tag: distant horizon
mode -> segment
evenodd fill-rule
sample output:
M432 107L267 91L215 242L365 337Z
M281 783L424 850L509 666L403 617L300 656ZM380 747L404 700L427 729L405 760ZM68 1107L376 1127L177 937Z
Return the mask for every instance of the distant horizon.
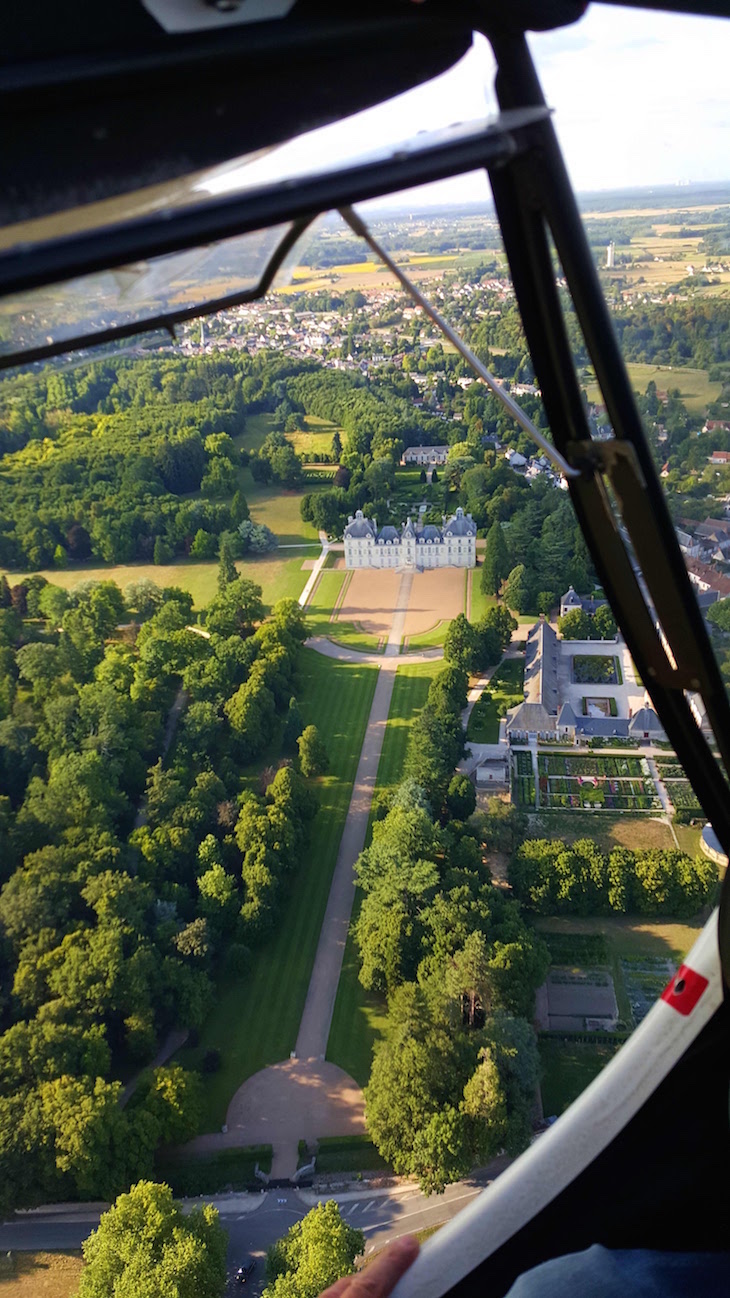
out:
M711 194L717 194L719 203L721 195L726 194L726 201L730 203L730 176L725 180L689 182L659 182L647 185L610 186L604 189L588 188L576 191L576 197L580 206L594 199L628 199L653 197L659 201L677 196L677 209L690 204L692 196L706 196L711 204ZM486 203L493 213L494 207L491 193L483 198L456 200L442 199L418 203L416 191L410 191L415 196L410 203L399 195L370 200L358 206L366 207L373 215L406 216L449 214L453 216L484 212ZM680 200L679 195L687 196L687 205Z

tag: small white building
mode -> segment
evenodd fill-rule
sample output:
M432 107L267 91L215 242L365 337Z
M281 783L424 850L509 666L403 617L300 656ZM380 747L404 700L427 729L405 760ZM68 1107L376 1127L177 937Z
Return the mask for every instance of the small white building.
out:
M404 452L401 463L405 465L414 464L425 466L444 465L448 457L449 446L414 446L407 448Z
M376 520L366 518L360 509L349 520L344 532L345 566L349 568L396 568L427 569L450 566L457 567L474 567L476 563L476 525L471 516L459 508L451 518L445 519L441 528L433 524L415 525L410 519L399 529L389 524L378 530Z

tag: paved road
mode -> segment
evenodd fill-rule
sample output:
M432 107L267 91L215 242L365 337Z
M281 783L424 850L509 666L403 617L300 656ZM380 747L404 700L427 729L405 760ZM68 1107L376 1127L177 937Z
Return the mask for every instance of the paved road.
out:
M255 1298L261 1293L265 1283L263 1259L268 1248L321 1199L335 1198L349 1224L364 1231L366 1242L365 1253L379 1249L393 1238L450 1220L479 1194L484 1187L475 1178L447 1188L443 1196L425 1197L416 1189L389 1191L365 1191L319 1196L311 1192L292 1190L271 1190L259 1195L240 1195L214 1200L229 1235L228 1261L231 1272L254 1256L258 1261L257 1269L247 1290ZM48 1213L21 1213L0 1225L0 1250L61 1250L78 1248L98 1223L99 1211L71 1207Z

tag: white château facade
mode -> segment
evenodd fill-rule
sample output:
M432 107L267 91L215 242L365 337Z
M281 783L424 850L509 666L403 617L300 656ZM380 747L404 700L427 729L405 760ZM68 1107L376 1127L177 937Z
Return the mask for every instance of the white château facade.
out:
M476 563L476 539L477 527L471 515L458 508L452 517L445 520L441 528L431 524L416 527L410 519L400 528L388 525L378 530L376 520L366 518L360 509L351 517L344 531L345 564L347 568L395 568L428 569L440 567L474 567Z

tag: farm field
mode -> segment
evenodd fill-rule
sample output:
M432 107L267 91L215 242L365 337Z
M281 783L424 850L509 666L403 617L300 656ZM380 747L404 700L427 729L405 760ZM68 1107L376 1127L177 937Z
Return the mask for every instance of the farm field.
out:
M112 580L123 590L129 583L149 578L160 586L178 586L191 593L196 610L205 607L217 591L218 560L200 562L183 559L170 564L80 565L65 569L43 569L39 574L53 584L69 589L87 580ZM296 557L262 557L237 561L236 567L241 575L261 586L264 603L270 608L278 599L299 597L309 574L301 568L306 550ZM18 584L26 574L0 570L5 572L11 585Z
M0 1258L0 1293L3 1298L70 1298L77 1290L83 1266L83 1261L80 1250L69 1250L61 1252L23 1251L16 1250Z
M648 382L653 380L660 391L679 389L681 398L690 413L703 413L710 402L717 400L721 391L721 383L711 382L707 371L681 366L658 366L647 364L628 362L627 367L634 391L641 395L645 393ZM602 400L597 383L589 381L586 387L588 400L594 402ZM667 269L664 265L665 277Z
M373 1045L382 1034L386 1017L385 1003L382 998L366 991L358 980L359 961L351 932L359 910L361 894L357 891L337 994L327 1050L327 1059L339 1065L362 1086L366 1086L370 1073ZM399 663L397 671L376 782L376 792L394 787L401 779L411 722L425 702L431 680L444 664L437 660L432 663L420 664Z
M316 781L320 805L304 860L288 886L274 933L265 945L255 950L252 971L222 985L196 1047L181 1051L180 1061L196 1068L207 1051L217 1048L223 1057L221 1070L206 1080L204 1129L219 1130L233 1093L244 1080L263 1067L287 1057L294 1045L306 994L337 853L346 816L377 675L374 667L336 662L304 648L301 660L299 702L304 724L316 723L328 748L331 773Z
M470 716L467 731L467 739L477 743L497 743L499 738L499 722L506 712L523 701L524 660L510 658L502 661L474 707Z
M619 846L637 850L652 848L670 849L675 846L670 827L664 819L657 819L641 814L634 815L606 812L599 814L575 810L568 817L562 812L542 810L538 814L530 815L528 837L560 838L569 845L583 838L592 838L602 852L609 852Z

